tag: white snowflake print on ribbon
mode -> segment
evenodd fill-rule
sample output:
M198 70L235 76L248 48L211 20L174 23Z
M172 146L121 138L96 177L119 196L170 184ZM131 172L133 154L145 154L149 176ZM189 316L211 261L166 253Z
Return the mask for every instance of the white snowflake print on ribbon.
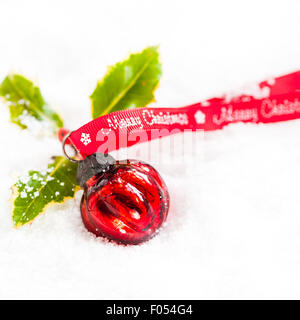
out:
M91 141L90 134L82 133L80 141L86 146L90 143L91 143Z
M195 114L194 116L197 124L204 124L205 122L205 115L202 111L198 110Z

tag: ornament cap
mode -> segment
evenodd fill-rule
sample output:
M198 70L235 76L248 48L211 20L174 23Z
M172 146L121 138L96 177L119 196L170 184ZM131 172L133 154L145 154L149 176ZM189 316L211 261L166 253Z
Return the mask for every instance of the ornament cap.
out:
M86 181L90 180L89 179L97 174L106 172L112 168L115 165L116 161L113 157L108 154L100 153L95 153L93 154L88 156L83 160L79 162L77 173L77 181L80 186L83 187Z

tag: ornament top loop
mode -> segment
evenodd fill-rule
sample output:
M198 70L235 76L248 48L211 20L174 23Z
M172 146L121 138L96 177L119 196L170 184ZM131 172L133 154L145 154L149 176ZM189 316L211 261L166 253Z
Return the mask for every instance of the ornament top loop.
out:
M67 140L74 131L70 131L69 133L64 136L62 143L62 149L65 156L68 160L72 162L78 163L81 161L70 157L67 153L65 148L66 142ZM73 145L72 146L75 151L75 156L78 155L78 152Z
M80 164L78 165L77 174L77 181L80 186L83 187L86 182L87 181L92 177L100 173L104 174L106 172L112 169L116 163L116 161L111 155L102 153L94 153L94 154L87 156L84 160L80 161Z

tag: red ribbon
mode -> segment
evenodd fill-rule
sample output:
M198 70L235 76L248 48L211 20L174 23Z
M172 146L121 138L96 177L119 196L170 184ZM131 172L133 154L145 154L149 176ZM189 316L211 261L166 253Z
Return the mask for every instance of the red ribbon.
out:
M257 87L257 92L230 97L226 96L212 99L181 108L141 108L114 112L91 121L70 134L69 140L82 157L98 152L108 152L136 144L187 130L214 130L221 129L226 125L237 122L266 123L285 121L300 118L300 71L262 82Z

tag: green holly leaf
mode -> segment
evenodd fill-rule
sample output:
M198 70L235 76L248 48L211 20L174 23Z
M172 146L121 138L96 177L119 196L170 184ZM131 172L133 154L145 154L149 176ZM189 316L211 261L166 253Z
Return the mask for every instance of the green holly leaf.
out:
M94 119L98 117L114 111L125 109L145 106L154 100L154 96L153 93L158 85L161 74L161 66L159 59L158 47L148 47L139 53L131 54L128 59L113 66L108 69L108 72L102 80L98 82L97 86L91 96L92 106L92 116Z
M63 157L55 157L53 163L49 164L48 168L45 172L31 171L25 176L20 178L14 186L12 199L13 207L13 221L15 226L20 226L32 221L35 217L44 212L47 206L53 203L62 203L68 198L74 197L75 192L79 189L76 180L77 163L70 162L70 161Z
M39 88L32 82L21 75L17 74L11 74L6 77L0 85L0 94L8 104L11 116L11 121L19 126L23 129L27 128L27 125L24 120L28 116L33 117L39 121L45 121L54 133L60 128L63 127L63 122L59 115L49 107L42 96Z

